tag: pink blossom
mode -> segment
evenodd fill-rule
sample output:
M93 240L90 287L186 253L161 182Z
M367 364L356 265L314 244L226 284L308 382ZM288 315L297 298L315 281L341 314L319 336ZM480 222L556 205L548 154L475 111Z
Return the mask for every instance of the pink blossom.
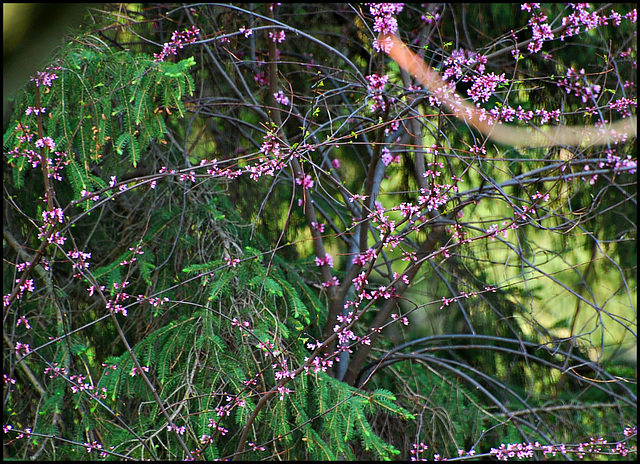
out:
M392 163L400 163L401 161L401 156L398 154L394 156L393 154L392 156L390 151L387 147L383 147L381 151L382 152L381 159L385 165L386 166L387 166Z
M396 34L398 27L397 21L394 16L402 11L404 5L401 3L368 3L370 12L374 17L374 31L386 35ZM385 40L381 42L377 39L375 39L373 45L374 49L379 52L380 50L387 52L390 50L391 44L389 41Z
M134 366L130 372L129 375L133 377L139 374L140 373L136 366ZM145 366L141 366L142 371L147 372L149 372L149 367Z
M274 33L273 32L269 32L269 38L274 42L282 43L286 39L286 35L284 30L281 30Z
M311 222L311 227L321 233L323 233L325 228L325 224L321 223L320 224L316 222Z
M336 276L332 276L331 280L327 282L322 282L322 286L325 288L327 288L333 286L337 286L339 285L339 281Z
M162 52L159 54L154 54L155 62L161 62L165 60L167 56L176 55L178 49L182 49L185 45L190 44L195 42L197 37L200 33L200 30L193 25L192 28L181 32L175 31L173 33L170 42L164 44Z
M279 103L285 106L288 106L290 102L289 97L285 96L282 90L277 91L279 92L273 94L275 100Z
M309 189L313 187L314 186L314 182L311 177L311 176L307 174L303 177L301 172L296 180L297 185L302 185L304 189Z
M15 343L14 349L16 353L20 353L20 351L22 351L22 355L25 356L31 352L29 344L24 344L19 341Z
M38 108L29 106L25 111L25 113L27 116L32 114L37 115L38 115L41 113L46 113L46 108Z
M354 194L353 196L349 198L349 200L351 203L356 200L364 200L368 197L366 195Z
M284 400L284 396L292 392L293 390L290 389L283 386L279 386L278 389L279 394L280 392L280 401Z
M366 78L369 83L367 88L370 96L373 102L370 109L372 113L373 113L379 110L384 111L386 110L386 102L384 98L384 88L389 79L389 75L379 76L376 74L366 76Z
M23 315L18 320L16 324L16 327L23 323L27 329L30 329L31 327L27 318Z
M559 87L563 87L568 94L572 94L581 99L584 104L590 99L597 97L601 90L601 86L597 84L589 84L586 79L585 69L581 69L577 71L572 67L567 70L565 78L559 80L557 84Z
M363 270L357 277L353 279L353 282L357 290L360 291L368 282L365 272Z
M352 259L353 264L363 266L368 262L372 260L375 260L376 256L377 256L376 251L374 248L369 248L369 249L362 253L356 256Z
M329 267L333 267L333 259L331 255L329 254L325 254L324 258L316 257L315 260L316 265L319 266L328 265Z
M224 259L228 265L235 268L240 262L240 260L239 258L235 258L225 257Z
M467 93L478 106L480 102L487 102L499 85L505 84L508 82L505 77L504 73L498 76L492 73L486 75L482 75L475 79L473 84Z
M43 72L38 72L36 77L31 79L32 82L35 82L37 87L41 85L48 87L52 86L52 81L59 78L55 73Z

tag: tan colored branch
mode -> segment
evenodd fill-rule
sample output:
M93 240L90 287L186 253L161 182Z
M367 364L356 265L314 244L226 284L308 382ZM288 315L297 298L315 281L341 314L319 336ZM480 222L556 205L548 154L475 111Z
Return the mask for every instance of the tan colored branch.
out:
M403 69L412 75L428 90L437 95L444 107L456 117L464 121L494 141L505 145L516 146L541 147L560 146L598 146L613 143L625 138L635 137L637 132L635 115L629 117L602 128L591 126L548 126L537 128L525 128L502 124L489 124L479 109L473 105L463 100L459 94L448 91L448 86L438 73L427 65L424 60L410 50L407 45L394 35L385 35L380 37L380 41L386 43L389 56Z

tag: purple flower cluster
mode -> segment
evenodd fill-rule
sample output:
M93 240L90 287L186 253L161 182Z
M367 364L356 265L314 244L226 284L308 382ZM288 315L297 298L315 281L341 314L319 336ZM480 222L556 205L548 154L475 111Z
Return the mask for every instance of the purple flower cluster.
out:
M387 166L392 163L400 163L401 161L401 155L397 154L398 155L392 155L388 147L383 147L381 151L382 151L381 159L383 163Z
M414 443L412 448L410 452L412 456L410 460L413 461L424 460L421 458L421 454L425 452L429 447L425 444L422 442L418 443L420 444Z
M200 33L200 30L193 25L192 28L182 32L174 31L172 35L170 43L165 43L162 52L159 54L154 54L155 62L163 62L168 55L176 55L178 49L182 49L185 45L194 43L197 37Z
M575 11L569 15L563 18L562 23L566 28L561 35L561 40L571 36L576 35L582 32L582 27L586 31L593 29L597 27L607 25L609 20L616 26L621 25L622 17L619 13L612 11L610 17L601 16L596 12L591 12L587 11L590 5L586 3L569 4ZM625 15L624 18L634 23L637 21L637 10L635 9Z
M422 188L420 189L419 204L421 206L426 206L427 211L435 210L449 201L449 191L453 194L457 193L457 186L449 184L435 184L435 182L429 190Z
M283 160L285 154L281 152L281 146L275 133L269 130L264 137L264 141L259 151L266 156L260 158L258 164L246 167L247 172L249 172L252 180L256 180L263 175L273 176L275 172L285 167L286 165Z
M46 87L51 87L53 79L54 80L59 78L55 73L51 73L46 71L44 72L38 72L36 77L31 79L32 82L35 82L36 86L39 87L42 85ZM51 69L50 67L46 69ZM58 67L54 69L59 69Z
M369 3L370 12L374 18L374 31L384 35L391 35L396 33L398 28L397 20L394 16L402 11L404 5L401 3ZM378 52L382 51L387 52L390 50L391 44L385 40L381 41L376 39L373 44L374 49Z
M46 162L46 167L47 177L62 181L62 177L60 172L69 162L67 159L67 153L55 151L56 145L55 141L50 137L46 136L35 141L35 148L45 149L46 147L51 154L52 151L56 157L50 158L43 158L41 153L32 149L19 147L8 152L7 155L14 160L21 158L25 158L30 163L33 168L37 167L42 161ZM28 125L18 124L16 128L18 134L18 140L22 143L31 142L35 136L30 130ZM31 114L46 113L46 108L35 109L29 106L25 112L27 115Z
M499 460L505 461L514 457L521 459L533 457L533 450L541 448L541 444L537 442L535 443L502 444L497 448L492 448L490 452L493 455ZM557 450L564 454L565 450Z
M366 252L361 253L353 258L352 260L353 264L359 265L362 266L366 265L366 263L372 260L375 260L376 256L377 256L376 251L374 248L370 248L365 251Z
M601 87L600 85L587 83L584 68L577 71L572 67L567 72L565 77L558 81L557 85L564 88L568 94L572 94L581 99L583 103L586 103L589 99L594 98L600 93Z
M622 98L616 101L609 104L609 106L612 110L616 111L621 114L623 118L628 117L631 115L629 108L632 107L637 108L637 99Z
M627 155L627 159L622 159L618 156L614 154L611 150L606 150L607 156L607 162L599 162L599 169L606 168L611 168L616 174L624 170L630 174L635 174L637 171L637 161L632 159L631 155Z
M562 26L565 27L560 36L561 40L578 34L584 31L588 31L597 27L607 25L610 20L616 26L621 24L623 18L619 13L612 11L610 17L602 16L596 12L591 12L587 10L591 7L588 3L576 3L568 5L576 11L562 18ZM532 40L527 47L528 51L532 53L537 53L541 50L543 43L554 39L554 34L550 26L547 22L547 16L543 13L539 11L541 7L539 3L525 3L520 8L533 14L529 22L532 33ZM635 22L637 18L637 13L635 9L623 17L626 19Z
M468 94L477 105L481 102L487 102L492 95L500 85L508 84L508 80L505 78L504 73L500 75L496 75L493 73L482 75L475 79L471 87L468 91Z
M290 102L289 98L284 94L282 90L277 91L279 92L273 94L275 100L279 103L285 106L288 106Z
M286 38L286 36L285 31L281 30L274 33L275 32L269 32L269 37L273 42L282 43Z
M533 12L532 17L529 21L529 25L532 31L532 41L528 44L527 49L532 53L536 53L540 51L544 42L547 41L553 40L554 36L550 26L547 22L547 16L540 12ZM520 9L530 11L540 9L540 4L536 3L531 4L524 4Z
M467 52L464 50L457 50L452 52L451 56L446 58L443 63L444 70L442 74L443 81L449 81L449 85L453 85L453 80L462 79L463 82L472 82L472 87L468 90L468 94L477 105L481 102L487 102L493 93L501 85L509 83L504 74L498 75L493 73L485 74L485 65L487 61L486 57L472 52ZM476 78L464 73L468 69L472 69L479 74Z
M635 447L628 448L626 442L619 443L614 447L608 445L606 439L600 438L591 438L588 442L580 443L576 445L542 445L538 442L530 443L501 444L498 448L492 448L490 454L495 456L497 460L506 461L513 458L522 459L533 457L534 450L542 452L545 456L549 455L554 456L559 453L563 455L570 453L574 454L581 459L588 454L610 453L625 456L632 450L635 451ZM625 430L625 436L629 436L626 428ZM608 448L603 448L606 444Z
M581 28L583 25L586 31L597 27L601 25L607 25L607 20L605 17L599 16L597 12L587 12L588 4L573 4L572 7L577 11L563 18L562 23L563 26L567 26L566 32L562 34L561 39L577 34L581 32Z
M464 75L465 68L475 68L476 71L481 74L485 72L485 65L488 59L484 56L471 51L459 50L454 50L451 55L444 60L443 65L444 70L441 77L446 81L452 78L459 79Z
M369 83L367 89L373 101L370 109L373 114L378 110L385 111L387 107L386 106L386 102L384 98L384 88L389 79L388 75L379 76L376 74L366 76L366 78Z
M314 182L311 176L307 174L308 175L302 175L304 174L300 173L298 178L296 178L296 182L297 184L302 186L305 190L308 189L313 188L314 184Z
M315 264L320 267L321 266L327 265L332 268L334 264L332 256L329 254L324 254L326 255L322 258L318 257L315 257Z

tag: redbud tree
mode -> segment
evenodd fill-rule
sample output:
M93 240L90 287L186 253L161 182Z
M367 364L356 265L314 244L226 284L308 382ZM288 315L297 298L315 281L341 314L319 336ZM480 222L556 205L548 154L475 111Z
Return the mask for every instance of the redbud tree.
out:
M109 5L89 13L86 23L13 98L4 125L3 301L4 305L4 440L7 456L26 459L332 459L563 459L598 456L610 459L636 459L636 131L611 134L606 143L542 147L496 143L442 103L454 94L491 127L588 126L606 132L612 122L635 118L636 104L636 11L634 5L542 4L227 4ZM387 55L386 34L395 34L444 82L429 90Z

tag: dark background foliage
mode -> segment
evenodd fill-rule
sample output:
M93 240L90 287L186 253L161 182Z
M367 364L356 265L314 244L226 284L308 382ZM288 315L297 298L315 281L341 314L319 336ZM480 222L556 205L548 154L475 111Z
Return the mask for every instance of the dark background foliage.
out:
M605 168L594 183L561 177L607 160L605 147L513 148L494 144L430 103L428 91L406 91L412 80L383 54L373 52L373 18L365 4L269 4L107 4L87 10L82 28L65 30L51 62L58 76L49 92L21 82L4 112L3 294L11 295L22 275L17 264L45 259L28 270L36 288L5 306L3 355L5 379L4 422L14 428L3 441L7 457L37 459L99 459L97 443L110 459L220 459L410 459L420 442L430 446L417 457L456 457L459 449L485 457L502 443L577 444L601 437L630 446L622 432L636 421L636 175ZM529 13L512 4L407 4L398 16L399 36L440 71L455 50L464 49L488 56L487 70L513 80L483 105L488 109L503 105L533 110L561 108L566 124L593 123L582 101L555 84L568 68L585 69L589 79L607 89L598 103L601 114L610 98L635 97L636 25L630 21L544 44L550 60L534 54L516 62L510 51L530 38ZM461 177L445 206L426 214L416 231L402 222L401 245L389 250L376 222L365 218L377 199L389 217L401 224L397 206L416 201L429 181L422 173L433 162L441 163L442 184ZM367 293L395 284L400 297L364 299L352 331L372 344L352 342L352 352L324 372L313 372L312 357L334 356L336 316L358 295L350 281L361 272L368 273ZM18 123L50 136L67 155L62 182L43 183L43 169L13 156L19 142ZM55 205L64 208L66 244L43 246L38 229L55 190ZM270 135L288 156L285 168L254 180L246 172L268 156L259 150ZM159 64L153 58L175 33L194 27L201 29L197 40ZM366 76L390 74L385 111L372 112ZM504 240L485 236L491 225L509 221L526 205L537 212ZM359 268L351 259L371 247L379 249L375 261ZM568 6L553 4L542 7L557 28ZM611 148L623 159L635 155L635 138ZM72 250L91 254L89 267L78 274ZM384 170L379 160L383 146L400 158ZM44 119L25 116L27 107L47 107ZM105 308L122 297L127 317ZM458 224L470 241L456 244L452 231ZM334 267L316 265L314 257L331 254ZM279 104L272 95L281 89L293 104ZM305 191L297 181L303 173L315 182ZM281 30L288 36L280 45L267 34ZM394 280L394 272L412 276L408 286ZM100 193L99 201L81 200L84 191ZM411 265L402 252L429 259ZM472 84L460 78L456 90L464 94ZM536 191L550 194L549 204L535 200ZM31 354L16 349L17 342L30 344ZM282 379L279 373L296 371L295 379ZM32 65L13 65L33 76ZM342 286L323 286L333 275ZM615 5L623 16L634 6ZM592 7L604 15L614 7ZM325 223L322 234L310 224Z

